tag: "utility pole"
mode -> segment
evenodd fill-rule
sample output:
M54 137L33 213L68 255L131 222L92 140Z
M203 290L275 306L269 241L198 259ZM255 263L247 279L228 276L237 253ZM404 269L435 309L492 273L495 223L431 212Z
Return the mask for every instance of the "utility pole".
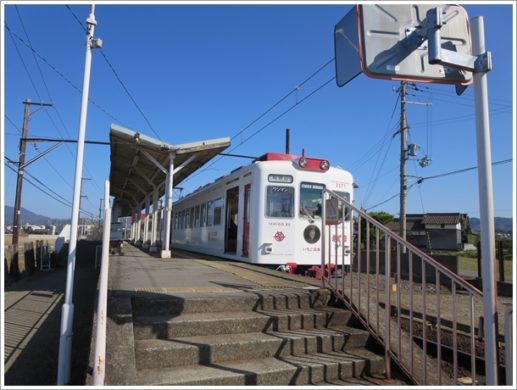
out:
M13 223L13 227L12 244L17 252L18 247L20 224L21 202L24 169L25 167L26 141L30 116L30 105L47 106L52 106L52 103L33 102L29 99L27 99L22 103L25 105L21 139L20 140L18 164L17 182L16 187Z
M401 106L400 127L400 200L400 205L399 228L400 235L405 241L406 237L406 190L407 192L406 173L407 147L407 135L406 112L406 81L402 81L399 89Z

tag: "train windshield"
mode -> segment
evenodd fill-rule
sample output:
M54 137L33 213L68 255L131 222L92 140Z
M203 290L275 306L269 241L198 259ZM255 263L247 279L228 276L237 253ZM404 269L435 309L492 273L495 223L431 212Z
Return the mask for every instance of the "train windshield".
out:
M267 186L267 192L266 215L267 217L280 218L292 218L294 215L294 187L278 186Z
M322 201L322 193L325 187L323 184L319 184L313 183L302 182L300 188L300 209L299 211L300 217L306 217L310 219L321 219Z

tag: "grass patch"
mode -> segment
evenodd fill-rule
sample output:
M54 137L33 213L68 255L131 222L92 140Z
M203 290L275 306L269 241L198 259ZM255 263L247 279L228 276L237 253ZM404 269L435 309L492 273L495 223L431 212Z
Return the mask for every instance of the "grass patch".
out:
M477 272L478 269L477 258L467 257L462 255L458 257L458 265L459 273L466 272ZM508 280L512 279L513 271L513 264L512 259L504 261L504 269L505 279ZM496 279L499 280L499 262L500 261L496 260L496 270L495 268L496 275Z

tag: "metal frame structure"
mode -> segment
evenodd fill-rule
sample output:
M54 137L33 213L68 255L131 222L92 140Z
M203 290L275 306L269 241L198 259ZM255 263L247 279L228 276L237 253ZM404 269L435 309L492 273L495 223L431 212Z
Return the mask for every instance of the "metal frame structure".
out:
M344 233L338 229L339 224L327 224L327 210L329 199L336 200L340 216L351 215L354 224L352 237L348 240L351 247L351 265L347 267L343 257L331 256L325 252L326 245L322 245L322 260L321 264L322 286L330 288L336 295L356 316L385 350L387 378L391 377L391 361L395 362L416 385L461 385L462 369L470 371L471 384L481 384L488 380L486 376L489 366L483 374L477 359L475 345L480 343L486 347L487 339L482 343L480 329L476 329L479 313L483 313L483 293L453 272L337 194L326 188L323 198L323 221L322 240L334 245L340 244L331 237ZM445 370L442 364L445 353L452 354L452 373ZM511 332L507 332L506 352L512 351ZM332 275L323 271L334 268L341 269L341 273ZM428 358L431 346L435 352L435 359ZM467 351L460 349L461 344L469 346ZM470 363L465 363L466 354L470 355ZM445 339L446 332L452 342L448 343ZM452 308L449 313L445 306ZM413 341L419 340L419 345Z
M144 249L155 252L161 247L160 257L165 258L171 258L170 248L171 220L173 188L215 156L227 148L230 144L230 137L208 140L185 144L172 145L131 130L112 124L110 131L111 165L110 174L110 195L115 198L113 207L115 220L118 216L133 216L131 232L131 240ZM164 201L165 221L164 234L161 240L157 233L159 208L158 203L162 196ZM144 215L142 221L141 214L144 209Z
M423 58L427 56L428 64L424 63L426 70L417 79L424 82L456 83L456 93L461 94L465 89L465 72L472 72L475 98L477 155L478 165L478 180L481 228L481 242L483 289L483 310L485 321L485 360L487 368L487 385L498 385L497 354L497 300L495 274L495 236L493 204L493 196L488 105L487 73L492 69L491 53L485 50L484 17L476 17L469 21L468 16L464 12L466 23L453 33L469 32L469 22L471 30L472 48L466 52L448 50L451 44L442 41L442 30L445 30L449 19L460 13L453 12L447 17L448 5L424 5L422 9L416 4L411 6L419 10L424 18L419 18L417 26L406 18L409 9L407 5L391 5L388 26L397 37L396 39L382 39L371 47L365 38L370 37L367 31L378 33L386 33L381 25L385 17L379 18L377 5L362 5L357 7L359 18L365 23L365 11L369 16L370 31L358 22L358 48L351 49L345 44L345 51L359 56L362 70L369 76L403 80L412 80L411 74L418 70L411 64L405 67L407 75L398 71L396 61L386 68L378 67L379 73L372 72L365 60L364 52L374 49L370 59L395 58L401 61L421 47ZM356 76L354 71L337 63L343 56L336 55L336 65L338 86L342 86ZM449 80L442 78L435 79L432 71L437 65L452 70L458 75ZM335 29L344 34L348 18L345 17ZM427 40L427 47L422 45ZM401 31L406 32L399 37Z

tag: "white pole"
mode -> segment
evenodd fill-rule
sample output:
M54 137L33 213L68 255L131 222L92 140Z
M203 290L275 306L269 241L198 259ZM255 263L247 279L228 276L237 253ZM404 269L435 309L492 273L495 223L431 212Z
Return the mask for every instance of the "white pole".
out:
M162 258L170 258L171 256L170 246L171 224L172 203L173 191L173 183L174 161L175 155L171 154L169 157L169 168L166 183L166 205L165 228L165 235L163 243L164 250L162 250L161 255Z
M146 245L148 239L149 229L149 225L150 205L150 198L149 194L146 194L145 201L145 209L144 228L144 233L143 246Z
M109 200L109 191L110 182L105 180L105 196L103 236L102 247L102 258L99 281L99 291L97 307L97 317L95 345L95 356L93 372L93 386L104 386L105 370L106 333L107 315L107 296L108 282L109 260L110 233L111 221L111 210Z
M91 5L90 15L87 21L88 27L86 41L85 67L84 72L82 96L76 159L73 200L72 205L71 227L67 267L67 277L65 295L65 300L62 309L58 364L57 385L64 385L69 383L70 379L70 368L73 321L74 308L73 301L73 292L78 226L81 184L83 163L83 157L85 134L89 89L91 63L91 51L92 47L94 30L96 23L94 13L95 5Z
M475 101L477 148L479 197L480 207L481 252L483 289L485 332L486 385L498 385L497 325L497 286L495 274L495 241L492 180L489 119L487 81L487 72L474 72L474 85ZM478 56L485 53L484 22L483 17L472 18L472 31L473 55Z

